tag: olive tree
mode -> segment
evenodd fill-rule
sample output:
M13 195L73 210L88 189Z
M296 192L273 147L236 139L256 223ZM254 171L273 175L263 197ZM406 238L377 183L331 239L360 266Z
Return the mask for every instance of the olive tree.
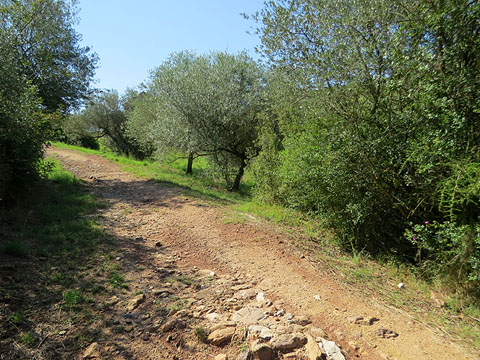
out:
M197 56L187 52L183 52L172 55L167 61L157 68L152 76L150 90L152 94L163 102L167 120L166 133L171 135L173 139L179 139L183 149L189 152L190 156L208 155L220 171L229 188L238 191L245 168L258 151L255 146L257 136L258 114L262 108L265 81L263 69L254 61L244 53L233 55L225 53Z

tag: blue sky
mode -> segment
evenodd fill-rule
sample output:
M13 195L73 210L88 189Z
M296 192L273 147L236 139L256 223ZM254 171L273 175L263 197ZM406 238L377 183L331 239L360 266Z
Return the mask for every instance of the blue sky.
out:
M150 70L161 64L173 51L191 50L200 54L212 51L228 51L234 54L244 49L257 59L254 49L259 43L258 36L246 34L256 25L250 20L246 20L239 14L244 13L251 14L263 7L263 0L79 0L80 22L76 28L83 38L82 45L89 45L99 55L100 63L96 73L97 82L94 87L105 89L115 89L122 93L128 87L135 87L148 78Z

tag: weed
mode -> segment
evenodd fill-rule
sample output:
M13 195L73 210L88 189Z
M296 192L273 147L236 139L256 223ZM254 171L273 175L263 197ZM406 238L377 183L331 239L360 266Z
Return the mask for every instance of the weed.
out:
M86 302L87 302L87 298L83 296L83 295L80 291L76 289L71 289L73 290L68 290L63 293L63 300L64 302L63 307L68 310L73 310L77 308L77 306Z
M21 343L29 347L31 347L36 343L36 339L35 338L30 332L26 332L21 335L20 340Z
M5 243L2 248L2 252L6 254L7 255L15 257L24 257L27 253L27 249L28 251L26 244L20 241L10 240Z
M119 273L115 270L111 270L109 274L109 281L110 285L114 288L128 289L128 285L126 282L124 276Z
M197 337L200 342L205 343L207 342L207 334L205 330L202 326L201 326L194 328L194 333Z
M13 312L9 317L9 321L16 325L19 325L25 322L26 320L26 313L24 312L20 312L20 311L18 312Z
M190 302L188 299L179 299L173 303L169 304L167 308L169 316L170 316L183 309L189 306Z
M221 219L224 224L240 224L245 223L246 219L245 216L239 213L233 213L228 216Z

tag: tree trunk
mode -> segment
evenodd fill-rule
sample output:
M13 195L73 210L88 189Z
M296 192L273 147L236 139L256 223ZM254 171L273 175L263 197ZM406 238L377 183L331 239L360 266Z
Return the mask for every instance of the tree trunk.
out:
M188 175L192 175L193 173L193 165L194 155L193 153L189 153L187 167L186 174Z
M244 170L247 164L245 157L242 161L236 176L232 187L232 191L238 191L239 189L240 183L242 178L244 174Z

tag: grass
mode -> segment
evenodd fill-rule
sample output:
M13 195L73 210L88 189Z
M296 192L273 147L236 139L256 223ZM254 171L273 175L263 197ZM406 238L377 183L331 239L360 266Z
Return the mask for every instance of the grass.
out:
M20 340L21 343L29 347L33 347L35 345L36 341L35 337L30 332L26 332L21 335Z
M81 292L80 290L76 289L70 289L72 290L68 290L63 293L63 303L64 301L63 307L69 311L78 309L78 305L85 303L89 301Z
M179 299L174 302L169 304L167 308L169 316L170 316L176 313L181 310L186 308L190 305L190 301L187 299Z
M9 307L0 307L0 321L3 325L1 330L0 347L8 348L12 356L18 351L22 352L17 358L35 358L36 345L45 335L37 331L53 326L61 328L70 323L77 324L68 335L72 337L64 342L69 351L75 351L79 345L77 341L88 330L83 326L90 321L87 316L95 296L102 293L102 284L96 283L88 273L94 272L99 254L111 251L112 239L95 222L91 215L104 206L97 198L87 192L82 182L71 174L63 170L58 163L53 162L52 172L19 198L19 203L8 208L0 208L0 277L7 271L9 280L0 288L0 303L9 302ZM25 345L22 349L15 345L15 338L18 344Z
M207 334L205 330L202 326L201 326L194 328L194 333L200 342L205 343L207 342L207 338L208 338Z
M128 289L128 285L125 280L124 276L119 273L118 271L114 270L110 270L109 275L109 283L113 288Z
M178 160L168 164L161 164L151 161L140 161L120 156L106 150L100 151L91 150L63 144L55 143L54 146L100 155L119 164L123 170L139 176L155 180L168 185L177 186L185 196L194 197L223 208L225 215L222 221L226 224L240 224L250 221L270 221L281 225L284 231L292 236L303 253L311 254L320 266L326 266L341 277L347 286L368 296L380 297L387 304L399 307L412 313L412 316L437 326L442 326L452 334L468 341L480 349L480 308L471 304L466 307L464 302L456 295L451 293L446 307L442 309L434 308L429 298L431 291L443 290L438 284L425 282L416 272L415 268L396 262L371 259L362 252L350 253L341 249L335 244L333 232L325 227L320 219L308 216L300 212L277 205L266 204L256 199L252 191L253 183L247 171L240 193L226 191L222 183L216 182L206 176L205 159L197 159L194 164L194 176L185 176L186 160ZM400 282L405 282L406 288L401 290L395 287ZM171 279L184 282L178 279Z

